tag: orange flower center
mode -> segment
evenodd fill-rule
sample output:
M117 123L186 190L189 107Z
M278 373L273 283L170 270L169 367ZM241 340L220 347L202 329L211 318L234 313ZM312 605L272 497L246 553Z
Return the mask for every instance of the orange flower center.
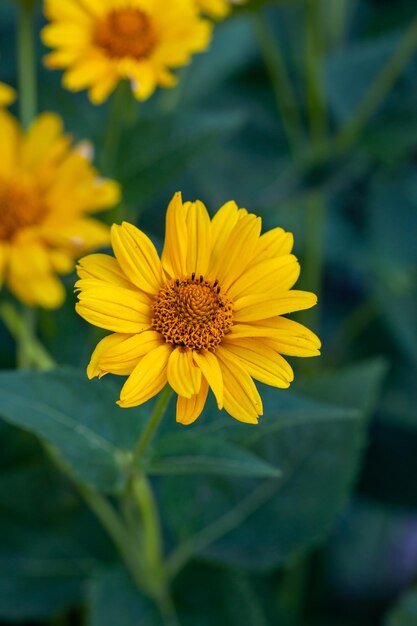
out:
M153 323L153 329L162 334L166 342L198 351L207 349L214 350L221 342L223 337L229 332L233 322L233 308L232 303L226 294L222 294L217 282L212 283L205 280L202 275L198 278L193 274L191 278L180 280L175 280L163 287L158 294L153 305L154 314Z
M17 183L0 180L0 240L11 240L19 230L39 224L44 219L48 212L48 208L42 197L41 193L33 186L21 182Z
M101 48L111 57L119 58L126 57L132 57L139 59L149 56L156 43L156 35L151 21L148 15L139 9L133 8L122 8L108 13L98 24L95 34L94 41Z

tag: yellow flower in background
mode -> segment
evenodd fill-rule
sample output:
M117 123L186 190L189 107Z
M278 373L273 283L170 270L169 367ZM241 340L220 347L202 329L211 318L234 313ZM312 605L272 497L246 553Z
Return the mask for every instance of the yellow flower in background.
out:
M211 17L215 19L221 19L226 17L230 12L233 4L244 4L245 0L195 0L198 6L202 12Z
M200 201L183 203L178 192L169 205L166 218L166 237L161 259L150 239L133 225L126 223L112 226L112 246L116 257L94 253L82 259L77 269L80 279L76 284L79 300L76 306L78 313L90 323L113 332L97 345L88 368L89 378L110 373L129 377L123 387L118 404L123 408L140 405L154 396L168 383L178 395L177 421L189 425L201 414L210 386L215 396L219 409L223 408L233 417L243 422L257 423L262 411L262 400L252 379L277 387L287 388L293 379L292 369L282 355L309 357L319 355L320 341L310 330L282 315L314 306L318 300L314 294L291 289L299 277L300 267L292 253L293 236L278 227L261 235L261 219L230 202L224 205L211 220L205 207Z
M16 97L16 93L14 89L4 83L0 82L0 107L7 107L15 101Z
M194 0L45 0L45 13L50 22L42 31L43 42L55 50L46 57L47 67L67 69L63 79L64 86L73 92L88 88L91 101L96 104L102 103L114 89L121 79L129 79L135 97L140 100L148 99L157 87L173 87L177 79L171 70L187 64L193 54L207 49L211 35L211 24L201 17Z
M75 261L81 254L108 244L110 237L109 228L97 220L92 218L90 214L110 207L117 203L120 194L118 185L114 182L100 179L96 171L82 153L82 149L71 148L70 139L63 134L62 121L56 114L42 114L33 123L27 133L23 132L14 117L3 110L0 114L1 157L0 162L0 286L5 282L14 295L27 305L54 308L61 305L65 297L65 290L57 275L68 273L74 269Z

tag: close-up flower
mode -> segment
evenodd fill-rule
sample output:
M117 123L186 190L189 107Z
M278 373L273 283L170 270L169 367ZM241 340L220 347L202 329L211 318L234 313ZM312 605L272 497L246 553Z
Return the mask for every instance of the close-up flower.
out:
M54 49L46 58L48 68L66 69L62 82L66 88L72 91L88 89L91 101L96 104L102 103L115 88L120 80L129 79L135 97L140 100L148 99L157 87L173 87L178 79L172 71L188 63L194 53L201 52L207 48L211 37L211 24L202 18L194 0L88 0L45 0L45 14L50 23L43 29L42 36L45 44Z
M15 101L16 95L15 90L9 86L4 83L0 82L0 107L7 107Z
M78 269L80 279L76 284L79 300L76 306L78 313L90 323L114 332L98 343L87 371L90 378L111 373L129 377L123 387L118 404L123 408L140 405L154 396L168 383L177 394L177 421L187 425L197 419L205 404L210 386L219 406L240 421L256 424L263 411L261 398L252 379L277 387L288 388L293 379L293 371L282 355L314 356L319 354L320 341L310 330L283 315L315 306L317 299L313 293L291 289L299 277L300 265L292 252L293 236L279 227L261 235L261 219L228 201L211 219L202 201L182 203L181 194L176 193L168 208L166 218L166 237L161 259L150 239L133 225L126 223L112 226L112 245L115 257L99 254L89 255L81 260Z
M57 115L49 113L41 114L32 124L28 131L24 132L15 118L4 110L0 114L0 135L2 142L2 155L0 161L0 285L4 283L17 298L27 305L55 308L61 305L65 297L65 289L57 275L72 272L77 257L82 253L96 249L108 243L110 239L108 227L96 219L92 218L91 214L114 206L118 201L120 193L119 186L113 181L101 179L91 164L76 147L72 147L70 138L63 133L62 119Z

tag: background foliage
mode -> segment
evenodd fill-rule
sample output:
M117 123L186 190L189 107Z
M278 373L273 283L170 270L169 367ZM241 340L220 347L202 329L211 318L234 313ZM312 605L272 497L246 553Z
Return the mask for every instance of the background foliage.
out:
M109 106L94 109L84 96L63 92L59 74L43 70L39 43L40 109L60 111L71 134L94 142L99 166L123 184L125 214L161 242L165 207L173 192L181 188L186 199L201 198L212 211L231 198L262 216L265 228L280 225L295 232L296 252L303 264L302 287L319 291L320 306L306 317L323 340L323 358L297 365L296 382L290 391L263 389L265 416L256 430L225 418L209 405L196 426L184 431L168 417L145 462L158 496L175 602L183 625L316 626L415 626L417 620L417 520L416 471L417 427L415 378L417 359L417 177L417 43L416 8L413 0L283 0L275 3L252 2L217 27L210 51L184 70L177 90L158 92L148 103L123 111L124 134L116 144L104 132ZM14 371L14 343L4 327L0 325L0 433L0 623L106 626L158 626L161 618L152 603L137 591L108 535L85 505L73 481L116 498L126 481L125 464L150 412L148 406L121 412L114 404L120 381L86 382L85 365L100 334L74 315L73 277L68 277L68 303L57 313L42 313L40 329L43 340L62 368L47 374ZM12 4L0 2L1 79L13 85L16 73L15 11ZM62 472L47 457L40 441L50 446ZM38 27L44 23L39 6Z

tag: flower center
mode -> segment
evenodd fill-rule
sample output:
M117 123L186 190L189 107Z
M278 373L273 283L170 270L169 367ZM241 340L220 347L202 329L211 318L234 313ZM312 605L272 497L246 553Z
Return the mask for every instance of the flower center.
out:
M35 187L21 182L17 183L5 182L0 179L0 240L11 240L17 232L24 228L30 227L39 224L48 213L48 208L42 197L41 193Z
M229 332L233 322L233 308L232 303L226 294L222 294L217 282L212 283L205 280L201 275L198 279L193 273L191 278L173 281L162 288L156 297L153 306L154 312L153 329L162 334L167 342L197 351L209 349L213 350L220 344L223 337Z
M137 59L141 59L148 56L156 44L156 37L154 29L150 19L147 14L140 10L135 8L125 8L114 10L107 14L99 23L96 29L94 40L97 45L107 52L109 56L117 58L128 57L133 57Z

